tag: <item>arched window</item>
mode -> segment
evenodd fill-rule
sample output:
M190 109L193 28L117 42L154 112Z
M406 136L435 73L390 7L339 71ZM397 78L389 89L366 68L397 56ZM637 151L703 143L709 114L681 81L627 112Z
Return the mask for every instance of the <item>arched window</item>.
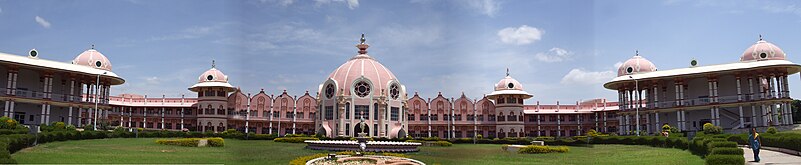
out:
M374 115L373 120L378 120L379 118L379 112L378 114L379 110L378 105L377 103L374 103L373 107L374 111ZM377 130L376 128L375 130Z

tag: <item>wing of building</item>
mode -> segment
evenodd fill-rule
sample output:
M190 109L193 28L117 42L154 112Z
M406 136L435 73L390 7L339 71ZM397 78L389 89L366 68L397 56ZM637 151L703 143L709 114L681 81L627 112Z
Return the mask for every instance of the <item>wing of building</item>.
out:
M644 133L654 133L659 131L664 123L684 131L701 131L703 124L710 123L728 130L735 130L747 128L786 125L792 125L790 106L791 99L789 93L788 76L801 71L801 65L786 60L787 54L777 46L761 38L745 50L737 62L713 65L699 65L697 60L688 61L688 67L665 70L658 70L654 64L638 54L623 63L618 70L618 77L604 84L605 88L618 91L621 126L619 130L619 134L633 134L639 130Z

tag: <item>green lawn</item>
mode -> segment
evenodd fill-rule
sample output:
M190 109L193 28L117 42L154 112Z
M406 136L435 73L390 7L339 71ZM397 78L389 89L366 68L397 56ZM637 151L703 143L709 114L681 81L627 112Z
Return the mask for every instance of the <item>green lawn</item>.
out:
M11 156L20 163L38 163L53 164L76 163L127 163L131 164L152 163L212 163L235 164L286 164L291 160L300 156L321 152L317 151L304 149L305 144L277 143L270 141L249 141L226 139L226 146L221 148L209 147L200 148L192 147L169 146L156 144L152 138L140 139L112 139L86 140L48 143L25 149ZM691 155L688 151L640 146L612 145L596 145L592 147L572 147L569 153L537 154L521 154L502 152L499 145L485 144L457 144L452 147L422 147L420 152L407 154L413 158L420 160L430 165L437 164L454 164L459 165L482 164L703 164L703 160L697 156Z

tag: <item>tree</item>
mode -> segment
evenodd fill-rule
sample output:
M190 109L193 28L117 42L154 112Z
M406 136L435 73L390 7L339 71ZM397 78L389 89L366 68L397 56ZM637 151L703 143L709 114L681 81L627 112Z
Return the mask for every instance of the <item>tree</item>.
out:
M801 100L793 100L791 103L791 112L793 117L792 120L794 124L797 121L801 121L801 115L798 115L801 110Z

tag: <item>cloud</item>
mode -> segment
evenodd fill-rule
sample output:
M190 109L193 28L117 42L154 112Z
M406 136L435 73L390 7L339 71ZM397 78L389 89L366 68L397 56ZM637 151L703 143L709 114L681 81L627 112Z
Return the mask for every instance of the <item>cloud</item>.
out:
M541 40L541 38L544 33L545 32L534 27L531 27L527 25L523 25L517 28L513 27L504 28L497 33L503 43L519 45L523 45L528 44Z
M177 33L168 35L155 37L151 37L150 40L155 41L172 40L193 39L202 37L207 36L223 28L227 25L229 25L229 23L220 23L215 25L207 26L199 26L187 28Z
M559 62L571 59L571 55L574 53L567 50L560 48L555 47L550 49L550 50L546 52L542 52L538 53L535 55L535 59L544 62Z
M51 27L51 23L46 20L43 18L39 16L36 16L35 19L36 22L40 25L45 28L49 28Z
M616 71L622 64L622 62L616 62L610 70L602 71L588 71L582 68L574 68L563 77L560 83L568 85L595 85L603 83L612 79L617 76Z
M460 2L464 2L467 7L478 11L483 14L493 17L500 9L500 4L498 1L492 0L465 0L467 1L462 1Z
M333 2L340 3L346 3L351 10L359 7L359 1L357 0L314 0L316 1L315 5L318 7L319 7L325 4L329 4Z
M264 3L272 3L277 4L284 7L288 6L294 3L296 1L294 0L259 0L259 2Z
M616 74L612 71L587 71L581 68L571 69L571 71L563 77L560 83L563 84L576 84L587 85L598 84L603 83L614 78Z
M145 80L147 84L153 85L157 85L161 83L160 79L157 77L146 77Z

